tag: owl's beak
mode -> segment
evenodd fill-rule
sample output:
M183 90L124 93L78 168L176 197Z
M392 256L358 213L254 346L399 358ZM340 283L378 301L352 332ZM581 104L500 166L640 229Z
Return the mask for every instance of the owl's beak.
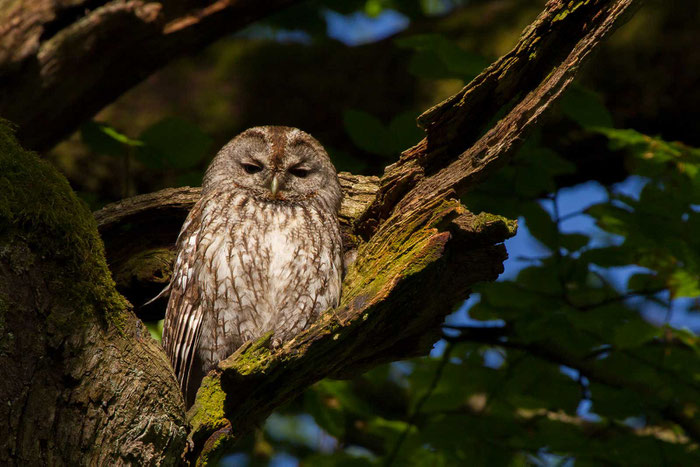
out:
M277 198L276 197L279 190L279 183L278 176L279 175L275 174L272 179L270 183L270 190L273 198Z

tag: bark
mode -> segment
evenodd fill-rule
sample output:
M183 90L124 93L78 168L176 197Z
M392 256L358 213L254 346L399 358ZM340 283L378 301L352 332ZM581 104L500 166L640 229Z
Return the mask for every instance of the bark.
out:
M35 0L4 2L0 7L0 114L19 126L17 135L24 147L44 151L70 134L81 123L129 89L176 57L198 50L218 38L239 30L254 21L295 2L291 0L275 0L263 2L252 0L219 0L212 2L200 0L179 1L119 0L76 0L70 1Z
M268 336L246 344L207 376L187 417L190 425L187 460L204 464L214 462L229 446L279 406L322 378L348 376L383 362L425 354L440 336L442 319L468 294L473 283L497 278L507 254L502 242L515 233L515 222L488 214L471 214L456 198L508 160L525 134L568 85L583 62L635 1L631 0L583 0L579 2L550 1L538 19L525 32L517 46L456 95L422 115L420 122L426 130L426 139L408 151L379 180L342 174L346 197L342 218L348 254L357 257L345 278L341 305L280 349L271 351ZM142 328L108 281L99 240L77 252L68 275L56 276L54 257L71 246L65 235L54 235L48 223L43 236L24 247L25 231L41 206L18 199L9 208L11 243L0 243L20 252L28 249L38 266L17 262L0 247L1 272L11 286L1 290L4 317L14 335L28 336L19 316L30 315L44 338L79 342L69 348L79 357L76 363L45 343L17 372L51 354L59 363L24 376L23 386L42 388L51 380L63 399L52 399L60 411L78 396L86 407L100 407L104 400L120 409L108 415L97 411L96 420L73 411L73 419L50 417L52 425L39 433L53 443L61 430L77 435L87 430L109 438L103 450L116 462L129 462L132 458L119 454L121 447L149 443L140 462L174 462L183 439L182 404L169 368L148 337L141 337ZM167 282L175 235L188 207L198 198L197 189L185 188L138 197L108 207L96 214L112 267L129 299L138 290ZM51 299L57 290L41 288L71 284L78 280L101 283L109 298L88 303L77 328L48 329L47 306L36 298ZM43 447L24 445L25 432L11 426L6 457L16 463ZM31 192L31 184L17 178L8 180L9 193ZM72 224L63 226L72 238L96 238L94 223L75 237ZM19 413L17 419L41 420L43 412L32 407ZM83 278L79 268L96 261L99 270ZM73 196L66 190L46 194L40 199L62 199ZM59 455L67 463L83 452L75 450ZM48 316L71 317L73 312L63 307ZM91 443L80 439L70 445L89 451ZM48 237L57 244L35 252Z
M116 292L104 259L103 247L92 215L73 193L65 179L46 163L20 149L5 125L0 123L0 284L0 416L0 465L65 465L177 464L185 444L187 431L183 403L171 368L160 347L129 309L128 302Z

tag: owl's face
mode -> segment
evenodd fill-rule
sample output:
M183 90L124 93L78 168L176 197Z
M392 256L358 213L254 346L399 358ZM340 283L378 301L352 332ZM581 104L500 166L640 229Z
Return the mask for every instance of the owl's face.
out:
M204 178L203 189L206 192L213 189L230 187L246 191L257 200L281 203L299 203L316 199L322 201L336 211L339 207L342 195L335 168L320 143L308 134L295 128L276 126L265 126L248 129L236 137L221 149L210 165Z

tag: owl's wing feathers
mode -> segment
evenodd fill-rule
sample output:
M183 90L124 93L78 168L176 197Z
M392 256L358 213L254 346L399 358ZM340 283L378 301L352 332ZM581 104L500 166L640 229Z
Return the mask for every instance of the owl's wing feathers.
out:
M201 216L201 204L199 203L192 210L184 224L177 241L178 255L170 285L170 298L168 304L164 326L163 345L171 361L186 399L194 396L188 389L194 381L201 381L200 375L191 375L191 371L200 366L195 364L197 344L201 333L201 327L203 312L203 305L197 279L199 266L197 260L197 238L200 233L200 229L196 227L201 223L194 220Z

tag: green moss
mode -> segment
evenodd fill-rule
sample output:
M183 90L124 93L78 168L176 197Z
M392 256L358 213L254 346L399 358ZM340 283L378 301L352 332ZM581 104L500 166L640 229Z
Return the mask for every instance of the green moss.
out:
M224 402L226 395L220 385L220 379L217 377L210 377L208 376L203 379L202 384L198 390L195 403L188 413L188 417L194 434L204 428L209 432L219 429L226 425L227 421L223 410Z
M200 435L207 435L226 426L228 422L225 416L224 407L226 395L221 386L221 379L217 376L212 377L208 376L204 378L196 397L195 403L189 411L188 416L192 428L191 432L193 439ZM224 368L233 370L242 375L263 371L271 359L270 341L273 335L272 330L255 341L248 342L237 351L235 355L220 364ZM231 365L227 366L230 361Z
M552 20L552 23L563 20L570 14L574 12L582 6L587 5L591 0L585 0L583 1L577 1L579 2L570 1L567 6L560 11Z
M47 163L39 159L36 155L20 147L7 124L0 120L0 255L14 267L26 267L32 258L40 263L56 304L47 316L49 324L66 331L74 328L86 320L89 313L94 313L98 310L107 310L106 320L118 326L123 325L128 307L126 300L117 293L106 264L103 245L97 231L97 225L89 209L73 192L65 178ZM23 244L29 251L14 257Z
M224 363L223 367L229 368L234 370L241 375L246 375L263 370L266 364L270 362L270 358L272 354L270 347L270 342L274 332L271 331L254 341L250 341L240 348L236 353L231 365Z
M425 208L428 218L417 216L405 228L397 229L398 233L380 243L370 242L361 246L358 252L358 260L348 272L343 285L343 297L341 305L351 307L354 301L360 296L372 297L371 300L381 299L383 295L382 290L399 278L406 278L419 272L440 257L446 239L440 231L449 221L464 210L457 200L441 201L438 205Z
M206 446L205 449L198 458L196 464L198 466L219 465L221 459L225 454L230 453L230 449L234 441L234 436L223 434L219 434L211 444Z
M229 425L229 421L225 418L224 407L226 396L220 384L219 376L212 377L208 376L204 378L196 397L195 403L188 413L188 418L191 426L190 437L193 443L200 446L204 444L204 449L197 459L196 465L216 465L218 460L225 451L224 447L231 447L233 436L226 433L226 429ZM214 436L214 442L210 444L209 437L219 430L223 431Z
M517 220L513 220L503 216L484 212L479 214L476 219L477 225L482 225L498 223L502 223L506 228L508 232L510 237L514 236L517 232L517 226L518 228Z
M555 23L564 19L569 15L570 12L567 8L559 13L552 19L552 23Z

